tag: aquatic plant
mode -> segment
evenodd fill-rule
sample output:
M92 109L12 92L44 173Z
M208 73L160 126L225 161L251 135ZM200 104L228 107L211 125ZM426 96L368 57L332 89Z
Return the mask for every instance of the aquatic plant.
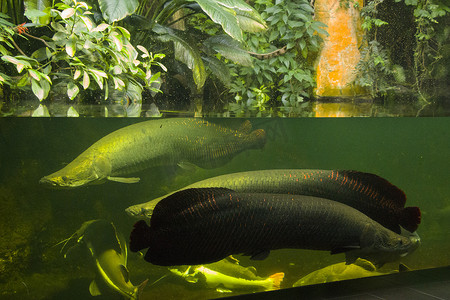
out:
M163 58L164 54L153 54L143 47L139 45L135 47L130 43L130 33L123 27L117 25L101 22L97 24L89 6L85 2L67 1L63 3L57 3L49 12L50 16L49 23L52 30L52 37L36 37L27 32L27 28L18 26L9 29L1 41L10 48L14 48L20 55L9 55L5 47L1 48L3 56L2 60L14 66L18 74L13 81L0 74L4 79L3 83L9 84L12 89L25 90L31 89L35 96L41 101L47 98L52 90L56 94L65 93L70 100L96 95L106 100L110 94L109 90L123 91L130 97L129 102L133 103L141 99L131 95L140 95L144 87L156 93L160 90L152 85L157 80L161 73L152 71L156 66L165 71L165 67L158 60ZM27 39L36 39L43 46L30 54L26 54L14 41L15 35ZM6 27L11 24L0 22L0 26Z

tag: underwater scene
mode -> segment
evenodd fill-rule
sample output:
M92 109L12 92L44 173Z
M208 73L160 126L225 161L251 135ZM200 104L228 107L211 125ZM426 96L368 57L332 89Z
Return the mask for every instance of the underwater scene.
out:
M450 118L249 118L177 118L144 119L104 118L0 118L0 299L210 299L362 277L381 275L450 265L450 159Z

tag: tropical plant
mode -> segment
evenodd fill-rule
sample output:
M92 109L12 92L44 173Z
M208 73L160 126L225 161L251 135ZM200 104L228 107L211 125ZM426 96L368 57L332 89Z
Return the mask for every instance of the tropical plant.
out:
M359 75L356 79L357 83L368 88L373 97L385 98L389 91L414 91L417 97L426 104L430 103L442 87L437 82L445 82L445 78L450 71L447 64L441 62L449 61L449 52L445 50L449 40L450 26L445 22L445 18L450 14L450 7L441 0L394 0L401 9L393 9L391 4L384 3L384 0L372 0L360 11L363 18L362 28L366 31L365 36L366 40L362 53L361 60L357 67ZM401 51L407 58L394 64L393 55L398 52L389 41L393 38L386 39L386 35L392 36L394 31L398 40L407 41L412 40L411 44L401 43ZM411 20L411 27L415 25L415 32L403 31L395 31L393 23L401 18L403 22Z
M255 7L267 22L269 28L266 32L245 35L245 40L250 51L255 55L259 53L272 53L268 58L263 56L264 59L256 60L253 66L243 66L229 65L232 69L233 80L230 92L234 94L235 101L229 103L229 110L237 115L241 115L248 109L256 112L257 116L274 113L269 107L280 107L279 115L288 115L299 112L302 108L304 99L312 97L312 93L315 86L313 63L320 44L322 40L319 34L327 35L324 24L313 20L314 10L309 2L305 0L301 1L288 0L284 1L256 0Z
M15 34L20 35L26 38L31 37L37 39L42 43L42 47L28 55L18 48L22 55L3 55L2 60L13 65L16 69L18 74L17 79L13 81L3 80L14 88L26 90L31 89L34 94L41 101L47 98L51 90L56 91L64 91L70 100L99 94L104 99L108 99L111 87L115 91L121 91L130 97L129 102L139 102L142 91L145 87L154 92L160 91L152 85L160 77L160 72L152 72L152 68L156 65L165 70L164 66L158 61L163 58L164 54L152 54L145 48L141 46L134 47L130 42L130 34L125 28L112 24L102 23L97 25L94 21L89 7L85 2L67 1L63 3L58 3L51 11L51 21L50 25L54 33L51 38L44 37L40 38L34 37L25 31L14 31ZM11 48L9 41L13 41L10 29L9 36L0 41Z

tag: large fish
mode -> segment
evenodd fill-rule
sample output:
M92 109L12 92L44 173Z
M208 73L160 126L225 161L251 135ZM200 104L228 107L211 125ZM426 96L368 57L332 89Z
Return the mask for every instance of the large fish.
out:
M378 272L376 266L369 261L364 259L358 258L355 262L351 264L347 264L344 262L328 266L310 273L303 277L293 284L293 287L325 283L336 281L347 280L366 277L383 275L395 273L399 272L398 270L394 270L389 272Z
M343 203L359 210L381 224L397 233L401 233L400 226L412 232L416 230L422 218L419 207L405 207L406 199L404 192L383 178L373 174L355 171L333 170L283 169L278 170L264 170L235 173L218 176L194 183L184 188L222 187L231 189L238 192L290 194L306 195L329 199ZM131 206L125 210L129 215L137 217L149 217L157 203L167 195L142 204Z
M234 290L242 289L249 290L262 290L266 291L279 289L284 276L283 272L275 273L266 278L263 278L256 275L256 269L253 267L244 267L239 264L237 260L232 257L227 257L227 258L211 264L196 266L183 266L180 268L170 268L169 270L174 274L181 277L188 282L196 284L199 283L204 284L210 288L214 288L220 292L231 292Z
M94 259L97 271L97 277L90 283L89 290L92 296L111 293L112 291L117 292L129 299L134 300L138 299L141 292L147 283L147 279L138 286L134 286L130 281L127 266L127 247L122 235L117 232L115 227L112 223L105 220L92 220L84 223L79 230L77 230L73 236L77 236L77 242L86 246Z
M150 228L143 219L135 224L130 236L130 251L138 251L148 248L145 258L148 262L158 265L190 265L211 263L233 254L242 254L251 255L253 259L261 259L268 255L270 250L287 248L302 249L327 250L333 253L348 252L348 263L358 257L376 260L377 265L396 260L416 249L420 243L419 239L402 236L384 227L354 208L332 200L308 196L279 194L237 193L227 189L216 189L204 188L182 190L160 201L156 206L150 221Z
M138 182L139 178L125 178L121 176L143 170L150 167L183 164L189 163L206 168L212 168L223 164L230 160L233 156L249 148L261 148L265 142L265 132L261 129L251 131L251 125L249 121L245 121L238 130L231 129L211 123L201 119L189 118L173 118L147 121L131 125L112 132L95 143L62 169L41 179L40 183L59 188L73 188L91 184L103 183L107 180L129 183Z

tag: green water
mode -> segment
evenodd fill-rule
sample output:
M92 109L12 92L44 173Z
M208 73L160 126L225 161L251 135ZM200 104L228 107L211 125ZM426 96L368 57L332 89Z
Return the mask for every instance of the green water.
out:
M266 129L268 141L263 149L244 151L223 167L207 170L186 171L176 167L150 169L139 174L141 182L137 184L108 183L71 190L49 190L39 185L39 179L61 168L93 143L108 133L143 119L74 119L0 118L0 299L90 299L88 287L95 274L92 259L82 251L75 252L64 260L57 243L71 235L84 221L100 218L111 220L124 235L128 236L134 222L124 211L128 206L144 202L199 180L218 175L248 170L286 168L349 169L379 174L406 192L408 206L420 206L422 213L422 223L418 230L422 243L418 250L401 261L412 269L419 269L450 265L450 118L375 118L313 119L309 118L291 119L251 119L253 127ZM198 285L192 285L170 275L153 284L157 280L169 273L167 268L151 265L131 252L128 264L132 282L136 285L148 277L149 283L141 299L201 299L228 296ZM282 288L290 287L301 277L312 271L344 260L343 254L331 256L328 252L297 250L275 250L265 261L252 261L242 256L236 256L244 266L254 266L262 277L278 272L285 272ZM211 119L211 121L238 128L241 119ZM98 299L116 299L109 297L99 297Z

